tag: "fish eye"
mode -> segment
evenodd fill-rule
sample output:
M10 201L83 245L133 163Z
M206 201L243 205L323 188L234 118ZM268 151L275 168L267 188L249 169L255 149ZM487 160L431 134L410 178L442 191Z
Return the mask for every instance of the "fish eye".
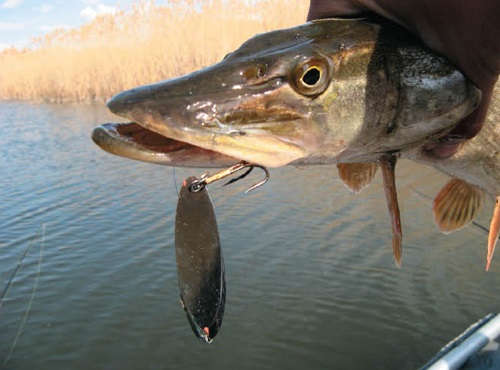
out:
M317 58L313 58L298 66L293 73L292 80L293 86L300 94L308 96L316 96L322 93L327 87L329 83L329 65L327 61Z

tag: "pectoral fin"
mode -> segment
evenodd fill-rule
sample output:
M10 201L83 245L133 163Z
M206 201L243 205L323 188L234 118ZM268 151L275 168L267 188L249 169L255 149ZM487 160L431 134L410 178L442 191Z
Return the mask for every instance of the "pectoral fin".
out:
M340 177L344 183L352 192L357 193L370 184L374 177L376 173L378 165L372 162L373 163L367 162L369 163L341 163L337 164L338 172Z
M482 191L478 188L462 180L453 178L443 187L434 200L433 207L434 218L438 227L442 232L447 233L457 230L465 226L475 218L481 208L483 196Z
M390 156L382 159L379 162L381 168L385 193L389 212L391 220L393 236L392 241L393 252L396 263L400 268L402 259L402 233L400 217L400 213L397 196L397 191L395 181L395 167L397 159L394 156Z
M489 235L488 240L488 247L487 256L486 271L488 271L492 260L496 244L497 243L500 230L500 196L497 196L494 211L490 225Z

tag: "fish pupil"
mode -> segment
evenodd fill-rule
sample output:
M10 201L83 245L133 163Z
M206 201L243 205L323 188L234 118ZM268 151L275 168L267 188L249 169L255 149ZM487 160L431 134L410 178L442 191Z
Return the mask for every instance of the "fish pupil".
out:
M302 79L303 83L309 86L314 86L320 79L320 73L319 69L315 68L311 68L303 75Z

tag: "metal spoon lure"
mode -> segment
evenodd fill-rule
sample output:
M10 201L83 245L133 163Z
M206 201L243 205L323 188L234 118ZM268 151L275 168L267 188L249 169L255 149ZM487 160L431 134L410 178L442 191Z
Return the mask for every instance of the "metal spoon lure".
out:
M246 172L226 184L232 183L246 177L255 166L264 170L266 178L248 189L247 192L264 184L269 178L269 172L263 167L249 164L245 162L241 162L233 166L210 176L206 173L199 178L190 177L185 180L180 190L176 213L175 228L175 243L178 280L181 304L185 311L194 334L204 342L211 343L221 327L225 307L226 289L224 265L217 224L214 209L206 188L207 185L247 168Z

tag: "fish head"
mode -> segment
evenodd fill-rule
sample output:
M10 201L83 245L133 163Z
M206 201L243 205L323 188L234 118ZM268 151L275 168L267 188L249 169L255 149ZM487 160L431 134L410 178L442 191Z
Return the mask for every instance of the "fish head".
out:
M217 64L185 76L135 88L118 94L107 103L110 110L161 136L219 154L225 158L233 158L270 167L277 167L292 163L301 164L376 159L382 152L404 150L452 128L476 103L470 97L472 89L466 79L445 60L427 51L418 43L414 46L404 38L383 30L378 24L356 20L329 19L310 22L297 27L260 34L252 38Z

